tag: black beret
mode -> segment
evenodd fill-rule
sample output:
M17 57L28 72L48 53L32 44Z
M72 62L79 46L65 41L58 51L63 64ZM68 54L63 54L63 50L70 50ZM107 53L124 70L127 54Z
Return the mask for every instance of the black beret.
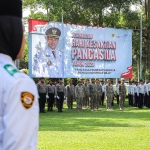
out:
M4 15L17 17L22 18L22 1L20 0L0 0L0 16Z
M59 37L61 34L61 32L58 28L54 27L53 28L49 28L45 33L48 37L60 38Z

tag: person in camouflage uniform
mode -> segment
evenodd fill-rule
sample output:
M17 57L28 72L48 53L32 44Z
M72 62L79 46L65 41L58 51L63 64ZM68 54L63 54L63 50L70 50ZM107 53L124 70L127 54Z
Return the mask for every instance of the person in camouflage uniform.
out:
M92 77L91 82L89 85L89 89L90 101L90 107L91 111L94 111L96 107L96 103L97 91L97 85L95 83L95 79L93 78Z
M102 85L101 87L99 79L96 79L97 90L96 103L96 109L99 109L100 104L101 104L102 90Z
M105 91L106 97L106 108L107 110L111 110L111 105L113 100L114 94L113 85L112 87L111 82L108 78L105 90L107 91Z
M83 107L86 108L89 106L89 88L87 80L85 80L83 85L84 87L84 92L85 90L83 101Z
M124 79L121 79L121 84L119 84L119 104L120 110L123 110L124 106L125 99L126 95L126 86L124 84Z
M79 79L78 83L75 88L75 95L77 106L77 110L80 111L82 110L83 99L84 95L84 87L80 84L82 83Z
M73 83L72 85L72 80L70 80L69 82L68 80L68 85L66 86L66 90L67 104L68 108L71 109L73 108L73 101L75 93L74 94L75 91Z

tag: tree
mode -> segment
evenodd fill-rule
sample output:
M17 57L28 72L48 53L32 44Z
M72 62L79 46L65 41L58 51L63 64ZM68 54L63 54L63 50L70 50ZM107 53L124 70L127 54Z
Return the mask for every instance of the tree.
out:
M133 70L136 77L139 64L139 36L139 30L140 26L139 22L140 18L139 13L138 11L132 11L130 8L131 4L138 4L138 5L143 1L141 0L24 0L23 2L24 8L30 7L31 11L31 15L28 17L35 19L40 19L50 21L57 21L61 22L62 20L62 13L63 15L64 22L75 24L80 24L97 26L101 26L103 25L109 27L117 28L134 29L133 32ZM143 19L144 26L143 31L143 56L144 58L148 57L150 45L149 41L150 37L150 0L145 0L145 9L142 11L145 11L145 15ZM146 64L150 64L150 60L148 63L148 59L143 59L143 73L144 75L146 70L147 72ZM46 11L45 12L45 13L37 11L39 7Z

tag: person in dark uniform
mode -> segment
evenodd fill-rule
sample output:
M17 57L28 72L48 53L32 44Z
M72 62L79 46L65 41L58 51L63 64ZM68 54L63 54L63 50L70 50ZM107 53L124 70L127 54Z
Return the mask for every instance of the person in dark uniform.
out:
M133 93L132 87L132 83L133 82L129 81L128 92L129 105L132 105L133 103L133 95L132 97Z
M145 93L144 97L144 101L143 105L146 107L147 107L148 97L149 91L148 93L148 88L149 80L146 80L144 86Z
M116 92L117 96L116 94L117 101L117 104L119 104L119 86L121 83L121 81L118 81L118 84L116 86Z
M138 82L136 80L134 88L134 97L135 101L134 106L137 107L138 105L139 92L138 89Z
M111 105L114 106L114 98L113 96L113 100ZM111 83L112 87L114 84L112 80ZM114 86L113 89L114 91Z
M150 108L150 82L149 82L147 87L148 95L147 104L147 108Z
M44 108L45 110L46 96L47 90L47 86L44 80L44 78L40 78L42 79L38 82L37 87L39 95L39 103L40 111L41 113L45 113Z
M56 85L57 93L57 102L58 112L64 112L62 111L63 105L63 104L65 93L65 87L63 83L62 84L62 79L59 79L59 84Z
M68 80L68 85L66 87L66 93L67 101L67 105L69 109L73 109L73 100L75 96L75 89L73 83L72 85L72 80L70 80L69 82Z
M101 82L102 90L102 94L101 105L103 106L104 105L105 93L105 85L103 79Z
M56 93L56 89L55 84L54 86L52 81L51 80L47 86L47 90L49 98L48 99L48 111L53 111L54 99L54 98L56 94L54 93Z
M142 109L143 105L143 100L145 92L144 88L144 84L143 80L140 80L140 83L138 87L139 95L138 104L138 108Z

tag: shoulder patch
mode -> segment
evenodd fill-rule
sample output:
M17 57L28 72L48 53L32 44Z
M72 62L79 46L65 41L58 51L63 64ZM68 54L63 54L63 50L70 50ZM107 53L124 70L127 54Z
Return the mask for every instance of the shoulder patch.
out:
M6 64L4 67L4 68L9 74L13 76L15 73L20 72L20 71L13 66L9 64Z
M21 98L20 99L23 106L27 109L31 108L33 104L34 100L34 95L28 92L22 92L21 94Z

